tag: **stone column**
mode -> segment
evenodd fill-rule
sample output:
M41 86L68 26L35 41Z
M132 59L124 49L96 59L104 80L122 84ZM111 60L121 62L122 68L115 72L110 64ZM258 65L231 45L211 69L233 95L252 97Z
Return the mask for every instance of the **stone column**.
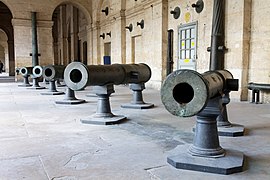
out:
M88 24L87 29L87 64L93 64L93 30L90 24L89 26Z
M12 19L12 23L14 30L14 46L15 58L16 62L15 63L16 67L29 66L33 65L32 64L32 59L30 55L28 54L32 52L32 46L31 27L31 20L29 19Z
M125 10L120 10L120 12L119 13L114 15L115 20L112 26L111 33L112 34L111 37L112 42L111 51L112 51L111 56L113 60L113 63L119 63L123 64L126 63L126 31L125 27L126 25L126 21ZM112 19L111 21L113 21Z
M48 21L44 20L37 20L37 25L38 43L38 53L40 53L42 55L38 57L39 59L39 65L43 66L44 65L53 64L54 62L54 55L53 40L52 31L53 21L49 20Z
M241 93L240 100L248 100L248 89L246 88L246 84L248 84L249 76L249 71L248 73L250 58L250 45L251 31L250 33L251 25L251 21L252 5L252 1L250 0L244 0L243 3L244 3L243 8L243 27L242 32L243 30L242 41L242 70Z
M60 44L59 48L60 48L59 52L60 52L61 63L62 65L66 65L67 59L67 35L66 37L67 33L66 18L66 6L64 5L60 7L60 32L59 36L60 38L59 40Z
M100 28L99 21L97 21L95 25L94 23L92 34L93 34L92 37L92 44L93 42L92 47L93 58L92 60L93 64L100 64L101 62L100 44L100 36L99 38L100 32Z
M71 25L70 23L71 29L71 57L69 57L73 60L79 60L78 55L78 13L77 8L73 7L72 6L71 13Z
M11 76L15 76L15 66L14 51L14 41L12 40L8 40L8 54L9 62L8 66L9 64L8 72L9 70L9 75Z

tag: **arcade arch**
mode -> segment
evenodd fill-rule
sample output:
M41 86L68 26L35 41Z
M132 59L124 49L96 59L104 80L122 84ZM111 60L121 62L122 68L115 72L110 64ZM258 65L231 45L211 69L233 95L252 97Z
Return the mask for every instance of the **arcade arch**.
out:
M4 69L9 75L14 76L15 74L15 69L14 50L14 40L13 27L11 22L12 18L12 14L8 7L2 2L0 0L0 20L1 18L0 25L0 59L4 64Z
M54 23L52 31L53 35L54 47L53 46L54 52L54 64L66 65L71 62L75 61L79 61L87 64L87 60L88 54L87 48L88 38L88 34L87 29L89 24L88 19L83 10L81 10L79 6L75 4L67 2L68 3L61 4L57 6L53 13L52 19Z

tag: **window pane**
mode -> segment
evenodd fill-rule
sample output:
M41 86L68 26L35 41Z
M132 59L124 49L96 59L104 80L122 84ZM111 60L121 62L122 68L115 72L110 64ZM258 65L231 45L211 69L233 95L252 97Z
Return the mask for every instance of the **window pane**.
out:
M190 29L187 29L186 32L186 38L190 38Z
M190 51L188 50L186 50L186 55L185 59L190 59Z
M195 48L195 39L191 39L191 48Z
M181 55L180 59L185 59L185 51L183 51L185 50L181 51Z
M192 28L191 31L191 38L195 38L195 28Z
M190 44L190 40L186 40L186 49L190 49L191 48Z
M191 51L191 57L192 59L196 59L195 54L195 50L193 48Z
M185 30L182 30L181 33L181 39L185 39Z
M185 41L181 41L181 49L185 49Z

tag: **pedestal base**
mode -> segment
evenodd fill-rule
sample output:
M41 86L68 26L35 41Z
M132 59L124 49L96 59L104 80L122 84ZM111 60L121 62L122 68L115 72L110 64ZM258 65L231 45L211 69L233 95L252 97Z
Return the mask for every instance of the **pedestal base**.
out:
M28 89L32 89L37 90L46 89L46 87L37 86L33 87L34 86L26 88Z
M226 153L224 157L214 158L210 158L194 156L190 155L188 152L190 145L181 145L176 147L175 152L179 152L179 154L167 157L167 162L176 168L197 171L213 173L220 174L224 174L226 175L244 171L243 170L244 160L244 154L240 152L231 150L226 150Z
M115 115L111 117L97 117L94 115L91 116L83 119L81 119L81 121L82 123L87 124L105 125L108 125L117 124L124 120L126 120L126 117L124 116L119 115Z
M99 97L97 95L93 93L88 93L90 94L86 94L86 97Z
M39 93L42 95L61 95L66 93L57 91L55 92L45 92Z
M137 109L148 109L154 107L154 104L149 103L139 104L133 104L129 103L131 104L125 104L121 105L122 108L126 108Z
M244 126L235 124L230 125L232 126L226 127L218 127L218 135L221 136L227 136L232 137L243 136L244 134L244 130L245 130Z
M29 84L22 84L18 85L18 87L31 87L33 85Z
M74 100L67 100L55 101L56 104L63 104L72 105L79 104L87 102L86 101L82 99L78 99Z

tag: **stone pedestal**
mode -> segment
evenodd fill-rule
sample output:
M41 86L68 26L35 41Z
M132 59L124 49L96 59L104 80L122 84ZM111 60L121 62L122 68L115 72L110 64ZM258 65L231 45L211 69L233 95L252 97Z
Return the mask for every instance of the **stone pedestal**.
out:
M197 119L194 139L192 145L182 145L177 147L177 155L172 155L167 158L167 162L173 166L180 169L184 169L198 171L214 173L221 174L230 174L239 172L243 171L244 157L243 153L235 151L229 150L225 150L220 146L219 141L217 129L216 119L221 109L220 102L219 104L220 97L209 100L207 106L197 115Z
M129 86L130 88L133 92L133 98L131 102L132 103L126 104L121 105L122 108L126 108L139 109L146 109L154 107L154 104L149 103L145 103L143 100L143 97L142 92L145 88L145 84L143 83L139 84L130 84Z
M31 89L36 89L37 90L46 89L46 88L39 85L38 78L33 78L32 86L28 88Z
M218 135L221 136L231 136L229 137L243 136L244 134L244 126L235 124L233 124L230 122L229 122L227 114L227 109L226 107L228 103L229 105L230 100L229 93L225 93L222 97L222 106L220 115L217 118Z
M29 75L27 76L23 76L23 84L18 85L18 87L31 87L31 84L29 82Z
M115 92L112 84L108 84L110 85L100 86L95 86L93 87L93 91L95 92L98 97L97 110L95 114L91 116L84 118L81 119L81 122L86 124L90 124L107 125L116 124L126 119L126 117L124 116L114 115L111 111L109 98L111 94Z
M49 88L48 92L42 92L41 95L61 95L66 93L57 91L55 81L49 81Z
M82 99L78 99L75 97L75 93L74 90L73 90L68 87L67 86L64 99L60 101L55 101L56 104L65 104L69 105L80 104L85 102L86 101Z

